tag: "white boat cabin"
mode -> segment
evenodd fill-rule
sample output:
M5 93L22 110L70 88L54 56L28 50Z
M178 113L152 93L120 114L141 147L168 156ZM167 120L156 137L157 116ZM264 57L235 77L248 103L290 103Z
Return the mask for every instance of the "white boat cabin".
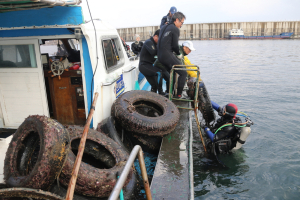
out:
M243 29L233 29L229 31L229 36L244 36L244 32Z
M64 124L84 125L90 109L95 91L99 94L91 127L96 127L99 122L110 116L111 106L117 96L126 91L134 89L138 73L138 61L134 62L129 61L121 40L115 28L100 20L95 20L84 23L81 7L77 6L67 7L56 6L52 8L45 8L34 10L25 10L0 13L0 128L16 128L30 115L44 115L55 119Z

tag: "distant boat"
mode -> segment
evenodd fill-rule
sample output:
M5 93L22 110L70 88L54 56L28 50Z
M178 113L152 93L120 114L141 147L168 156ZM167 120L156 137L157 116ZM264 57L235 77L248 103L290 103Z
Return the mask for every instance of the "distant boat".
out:
M241 29L233 29L229 31L229 39L287 39L291 37L293 33L294 32L284 32L278 35L264 36L246 36L244 35L244 31Z

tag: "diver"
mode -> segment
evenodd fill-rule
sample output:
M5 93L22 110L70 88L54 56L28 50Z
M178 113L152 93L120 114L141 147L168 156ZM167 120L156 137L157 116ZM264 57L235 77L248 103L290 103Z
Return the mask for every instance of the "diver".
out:
M217 154L228 154L232 149L236 147L240 148L242 144L244 144L246 139L250 133L243 133L246 131L242 131L242 127L249 127L254 124L247 116L246 122L242 122L242 120L238 117L236 117L238 111L238 107L233 103L229 103L221 108L216 102L211 101L213 109L217 110L220 117L212 128L211 126L211 131L206 125L201 125L209 139L207 147L211 152L215 154L217 159ZM240 143L240 145L236 144Z

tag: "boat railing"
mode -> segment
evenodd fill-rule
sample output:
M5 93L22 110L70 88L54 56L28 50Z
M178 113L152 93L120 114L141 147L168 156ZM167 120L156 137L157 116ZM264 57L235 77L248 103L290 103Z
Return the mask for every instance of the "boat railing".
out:
M137 155L138 157L139 163L141 170L144 186L147 199L148 200L152 200L152 198L149 184L147 174L144 158L142 148L138 145L136 145L131 152L123 170L117 182L108 199L109 200L116 200L119 198L120 194L121 191L124 185L131 168L136 158Z

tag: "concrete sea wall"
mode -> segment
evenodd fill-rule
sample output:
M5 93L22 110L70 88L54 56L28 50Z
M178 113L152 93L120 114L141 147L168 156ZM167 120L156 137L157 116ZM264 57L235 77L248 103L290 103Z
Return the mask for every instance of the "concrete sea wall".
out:
M185 40L185 39L192 40L204 40L227 39L229 32L232 29L243 29L245 36L261 36L278 35L283 32L292 32L294 33L291 38L296 39L300 39L300 21L279 21L277 22L234 22L212 23L184 24L180 30L180 39ZM117 29L120 36L126 41L134 41L134 34L139 34L142 40L146 40L151 35L160 27L158 26L148 26L144 27L123 28Z

